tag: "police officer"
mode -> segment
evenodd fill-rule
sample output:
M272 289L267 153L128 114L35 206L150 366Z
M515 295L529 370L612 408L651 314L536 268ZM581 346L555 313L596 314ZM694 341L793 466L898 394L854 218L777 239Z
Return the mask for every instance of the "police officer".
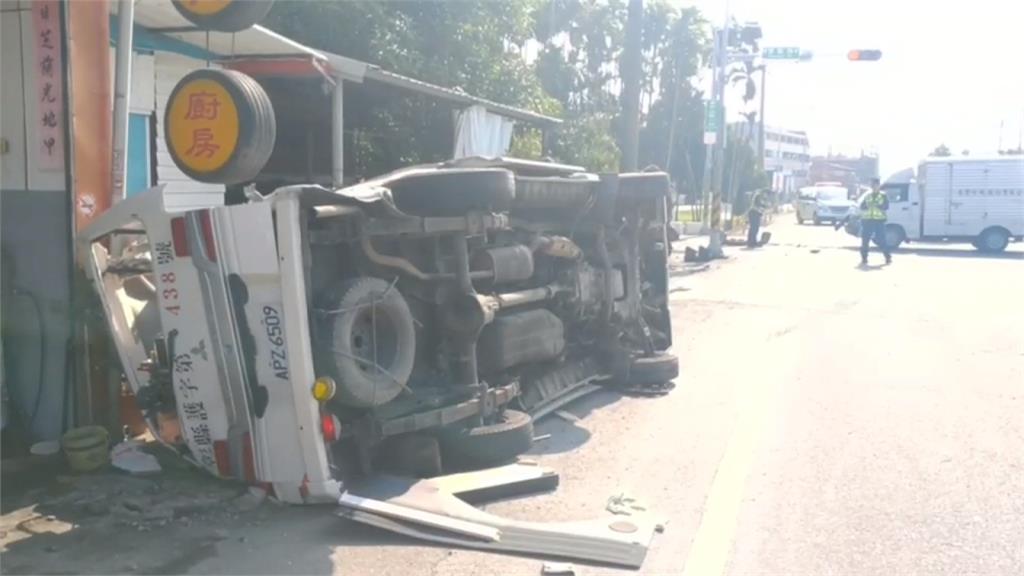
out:
M863 196L860 203L861 219L861 264L866 266L870 243L873 238L884 254L886 265L891 263L891 252L887 244L885 236L885 229L889 204L886 194L880 190L880 182L879 178L872 178L871 183L872 190Z
M751 200L748 212L748 225L749 223L747 242L747 247L756 247L758 244L758 235L763 215L767 211L771 208L770 190L766 189L759 189L754 194Z

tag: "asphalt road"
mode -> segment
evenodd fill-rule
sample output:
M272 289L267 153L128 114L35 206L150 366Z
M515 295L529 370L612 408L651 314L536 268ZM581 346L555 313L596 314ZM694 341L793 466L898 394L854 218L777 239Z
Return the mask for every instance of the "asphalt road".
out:
M859 268L856 240L828 227L798 227L785 216L773 228L773 244L757 250L731 249L732 257L702 274L673 278L675 348L684 366L675 391L663 398L624 398L608 393L584 399L568 409L582 419L573 423L554 416L539 423L538 434L552 434L536 445L533 458L559 472L563 483L555 493L491 506L490 511L522 519L570 520L602 516L608 497L622 493L634 498L667 521L664 534L656 534L642 574L735 575L1024 574L1024 269L1024 252L1018 244L1001 258L981 256L968 246L906 246L886 268L876 253L869 268ZM427 546L343 523L329 516L302 517L290 529L267 526L263 552L259 534L241 544L223 543L217 555L192 567L194 573L332 571L345 574L416 575L540 574L541 560ZM576 562L577 574L626 573Z
M857 241L828 227L795 226L786 215L773 228L773 244L756 250L730 248L730 259L716 262L708 272L672 278L675 351L681 357L682 374L673 393L661 398L621 397L604 391L567 407L579 421L550 417L539 423L537 433L552 436L537 443L531 457L561 474L561 487L554 493L492 505L488 511L526 520L565 520L604 517L607 498L623 493L666 521L666 532L656 535L641 573L697 575L1024 575L1024 253L1019 243L1001 257L981 256L968 246L907 246L888 267L876 253L869 268L858 267ZM254 520L226 527L214 542L196 532L193 540L167 538L139 543L133 565L146 572L158 553L168 556L153 571L205 574L500 575L538 575L542 560L430 546L339 520L326 508L282 508L265 504ZM632 573L576 561L578 575ZM87 573L127 565L98 560L73 565Z

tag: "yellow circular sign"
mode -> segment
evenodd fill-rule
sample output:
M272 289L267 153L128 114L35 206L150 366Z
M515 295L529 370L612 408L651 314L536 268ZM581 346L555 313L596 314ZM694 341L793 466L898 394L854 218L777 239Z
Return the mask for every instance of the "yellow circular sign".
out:
M233 0L182 0L179 4L180 7L189 12L200 15L210 15L219 13L232 3Z
M221 84L211 79L199 78L187 82L179 87L169 103L165 126L169 143L174 154L181 163L197 173L208 173L220 169L230 160L238 145L240 126L238 108L228 90Z

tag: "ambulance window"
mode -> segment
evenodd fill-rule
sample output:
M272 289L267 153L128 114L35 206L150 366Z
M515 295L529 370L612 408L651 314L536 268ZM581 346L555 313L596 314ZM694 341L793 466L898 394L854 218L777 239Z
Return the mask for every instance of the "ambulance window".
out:
M141 345L146 352L150 352L160 332L160 320L157 306L151 254L148 238L140 227L139 231L128 229L122 229L110 235L104 244L108 251L104 276L111 305L117 305L123 313L127 325L137 344Z

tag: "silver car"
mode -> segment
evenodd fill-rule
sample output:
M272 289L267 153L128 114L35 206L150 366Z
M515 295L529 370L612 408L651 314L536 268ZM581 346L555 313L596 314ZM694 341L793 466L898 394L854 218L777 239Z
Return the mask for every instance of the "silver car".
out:
M816 185L801 188L796 209L798 223L802 224L806 221L812 221L816 226L824 222L837 223L857 213L857 203L848 198L847 189L839 185Z

